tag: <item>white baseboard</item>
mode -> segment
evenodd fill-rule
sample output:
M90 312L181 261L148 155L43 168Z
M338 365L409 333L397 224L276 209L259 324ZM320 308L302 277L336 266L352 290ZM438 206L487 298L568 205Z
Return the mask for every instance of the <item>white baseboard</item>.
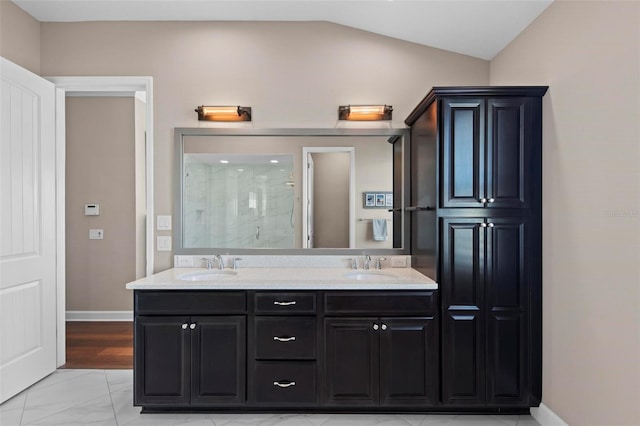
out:
M66 321L133 321L133 311L66 311Z
M539 407L532 407L530 410L532 417L539 423L543 426L569 426L564 420L548 407L544 404L541 403Z

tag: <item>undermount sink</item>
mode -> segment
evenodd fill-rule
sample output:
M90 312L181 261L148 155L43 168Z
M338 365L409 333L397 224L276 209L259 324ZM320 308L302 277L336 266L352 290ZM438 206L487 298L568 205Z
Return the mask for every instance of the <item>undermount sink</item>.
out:
M380 271L376 271L364 270L362 271L353 271L345 273L344 276L349 279L362 280L369 280L367 281L376 280L383 280L394 279L398 277L393 274Z
M183 274L177 277L178 279L188 281L211 281L236 276L239 272L232 270L228 270L210 270L194 272Z

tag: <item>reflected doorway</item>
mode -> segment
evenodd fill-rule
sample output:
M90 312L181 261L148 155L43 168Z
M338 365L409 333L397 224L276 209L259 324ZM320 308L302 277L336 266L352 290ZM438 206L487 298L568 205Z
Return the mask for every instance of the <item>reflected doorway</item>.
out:
M353 147L303 147L304 170L303 177L303 248L355 248L354 211L355 163Z

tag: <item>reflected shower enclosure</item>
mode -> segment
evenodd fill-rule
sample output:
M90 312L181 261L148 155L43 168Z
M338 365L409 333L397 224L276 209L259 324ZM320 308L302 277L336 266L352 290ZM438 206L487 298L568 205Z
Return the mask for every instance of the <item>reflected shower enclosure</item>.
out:
M294 247L294 206L293 155L288 154L184 154L184 176L183 235L185 247L200 248L214 247L221 248L281 248L285 249Z

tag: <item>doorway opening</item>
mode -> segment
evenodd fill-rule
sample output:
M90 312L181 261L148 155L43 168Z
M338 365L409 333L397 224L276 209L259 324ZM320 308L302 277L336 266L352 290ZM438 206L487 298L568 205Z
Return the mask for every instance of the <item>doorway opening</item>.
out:
M114 252L114 245L121 241L116 225L123 217L114 219L113 214L127 209L128 232L132 233L135 249L131 249L132 270L130 277L134 279L151 274L153 270L153 94L151 77L53 77L48 79L56 85L56 135L58 150L58 235L65 235L58 247L58 264L59 274L57 294L57 366L63 366L67 360L67 345L74 345L71 341L67 342L67 320L89 322L69 325L75 330L80 328L83 333L96 336L101 334L108 321L123 321L122 327L132 329L132 316L131 301L101 305L105 295L110 293L108 288L97 289L91 281L97 274L90 272L96 263L89 258L82 262L68 262L65 254L73 257L73 247L66 247L80 241L93 251L111 245L107 252ZM131 135L126 137L130 144L125 150L106 161L106 153L111 154L116 142L122 135L114 135L82 153L80 147L84 141L87 149L100 130L90 131L91 122L107 121L108 116L97 113L98 109L118 101L128 104L132 126ZM85 155L72 160L74 167L102 157L109 165L101 171L88 169L83 172L95 185L74 199L68 191L77 191L72 186L83 177L66 173L70 155L78 154ZM122 190L123 183L109 177L109 173L118 173L125 161L131 165L128 184L130 199L126 208L117 201L102 202L97 215L84 214L84 205L101 204L101 200L108 200L108 195ZM69 141L67 130L76 132L78 125L82 131L82 121L74 120L75 129L67 128L67 122L74 119L71 114L92 118L85 110L95 111L95 120L88 120L84 135L80 132L80 141ZM69 279L83 280L87 290L81 296L86 307L78 309L77 300L70 300L73 291ZM78 238L73 242L65 241L72 236L72 229ZM123 352L132 352L132 345L126 344ZM101 351L123 351L108 346ZM92 368L114 368L107 365L96 365ZM118 262L111 262L111 268L118 267ZM83 220L81 229L74 225ZM76 267L81 264L79 271L70 269ZM93 241L97 232L99 241ZM73 206L66 202L73 199ZM79 218L72 220L79 212Z
M303 219L302 248L355 248L355 151L354 147L303 147L303 161L302 214Z

